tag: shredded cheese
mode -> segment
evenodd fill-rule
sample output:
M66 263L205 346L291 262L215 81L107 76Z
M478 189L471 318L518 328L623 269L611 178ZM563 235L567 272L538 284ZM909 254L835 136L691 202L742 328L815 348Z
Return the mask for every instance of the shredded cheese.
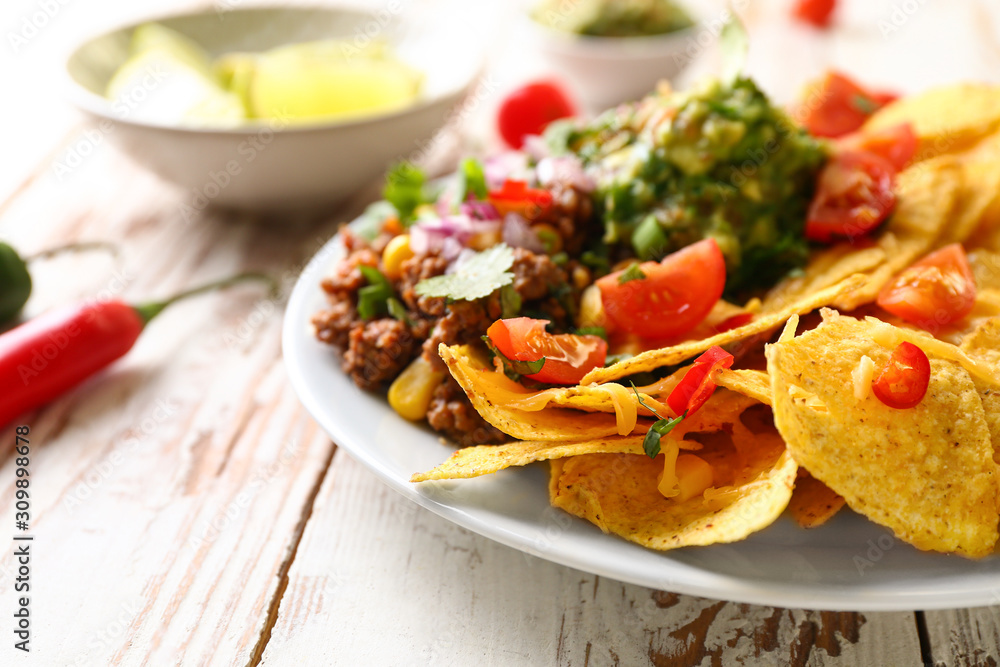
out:
M608 394L614 407L616 416L618 435L627 435L632 432L636 425L638 408L634 393L622 385L614 383L608 383L597 386Z
M660 439L661 447L661 452L664 456L664 467L657 484L658 491L666 498L672 498L678 495L680 492L676 470L676 464L679 452L678 444L673 438L665 437Z
M870 395L872 381L875 365L873 360L866 355L862 355L858 365L852 372L852 377L854 388L854 396L859 402L864 400Z

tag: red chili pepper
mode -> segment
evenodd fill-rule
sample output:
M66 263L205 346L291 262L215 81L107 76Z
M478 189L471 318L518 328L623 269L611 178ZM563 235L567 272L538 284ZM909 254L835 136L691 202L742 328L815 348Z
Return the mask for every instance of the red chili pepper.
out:
M912 408L921 402L928 389L930 376L930 367L928 358L921 348L909 342L904 341L895 348L886 364L872 385L872 391L880 401L891 408L900 409Z
M708 399L715 390L716 385L711 379L711 373L718 368L731 368L735 357L718 346L713 346L696 359L690 369L670 394L667 399L667 403L676 416L685 413L689 416L696 412Z
M553 199L551 193L545 189L529 188L526 181L507 179L499 190L489 191L488 196L490 201L502 216L512 212L517 213L527 219L532 221L551 206Z
M186 291L165 301L133 306L118 300L75 304L50 311L0 335L0 383L5 388L0 403L0 427L19 415L48 403L127 353L133 346L146 324L166 307L179 300L214 289L249 280L264 280L274 286L273 280L261 274L247 273Z
M721 333L744 326L753 320L755 314L751 312L744 312L731 316L715 326L716 333Z

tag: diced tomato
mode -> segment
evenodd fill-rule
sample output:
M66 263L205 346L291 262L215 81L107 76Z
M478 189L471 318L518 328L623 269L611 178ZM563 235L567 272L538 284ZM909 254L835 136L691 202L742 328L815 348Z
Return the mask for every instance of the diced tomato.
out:
M887 128L872 132L859 132L844 136L837 142L839 150L849 152L861 151L876 154L890 163L899 172L909 164L917 150L918 141L912 127L908 122Z
M944 247L926 256L909 267L883 288L877 299L877 304L885 310L926 330L934 330L939 326L949 324L967 316L974 307L976 296L975 278L962 245L957 243Z
M865 235L880 225L894 208L896 200L893 190L895 169L889 162L875 154L864 152L845 152L834 156L821 172L816 192L808 210L805 234L808 239L824 242L829 242L837 238L852 240Z
M825 28L830 24L832 14L836 6L836 0L796 0L791 12L796 18L820 28Z
M652 339L678 336L691 330L705 318L722 295L726 278L725 260L715 239L705 239L669 255L659 262L645 262L638 266L644 277L622 282L623 270L603 277L596 281L600 290L606 315L617 330Z
M525 136L541 134L547 125L554 120L575 115L575 109L567 94L557 84L547 81L538 81L523 86L509 93L500 104L497 120L499 132L506 143L513 148L520 149L523 145Z
M555 384L577 384L591 370L605 364L608 343L597 335L550 334L545 331L546 321L523 317L498 320L489 327L487 334L498 350L509 359L519 361L536 361L544 357L545 361L540 372L525 376L540 382Z
M527 182L507 179L500 189L488 192L489 200L497 210L501 217L505 216L509 213L516 213L529 220L533 220L550 207L553 199L551 194L547 189L529 188Z
M830 71L821 79L807 86L799 107L800 123L813 135L823 137L839 137L859 129L871 114L897 97L894 93L868 91L841 73Z
M930 365L926 354L917 346L909 342L902 342L893 351L886 365L872 384L872 390L876 397L887 406L897 409L909 409L920 403L927 391L930 377Z
M674 411L675 415L680 415L686 412L689 416L695 413L708 399L716 389L716 385L711 379L712 372L720 368L731 368L735 357L718 346L713 346L695 360L689 370L670 394L667 399L668 406Z

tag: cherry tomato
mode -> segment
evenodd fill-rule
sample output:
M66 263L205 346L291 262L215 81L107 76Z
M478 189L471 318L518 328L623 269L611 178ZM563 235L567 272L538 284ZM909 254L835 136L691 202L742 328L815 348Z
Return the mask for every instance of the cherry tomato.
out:
M916 406L923 398L928 388L930 375L930 365L926 354L917 346L909 342L902 342L893 351L886 365L872 384L872 390L876 397L887 406L897 409L907 409Z
M616 329L651 339L679 336L691 330L707 316L723 292L726 277L725 260L715 240L705 239L669 255L659 262L644 262L637 267L645 277L621 282L624 271L612 273L595 281L600 290L606 315Z
M522 317L495 321L487 330L487 334L498 350L509 359L520 361L536 361L544 357L545 362L540 372L525 376L537 381L554 384L578 384L587 372L605 364L608 343L600 337L592 335L550 334L545 331L546 320Z
M975 278L961 243L955 243L944 247L926 256L909 267L883 288L877 299L877 304L885 310L926 330L933 330L940 326L962 319L970 313L975 304L976 288Z
M830 71L821 79L807 86L799 110L802 125L813 135L823 137L838 137L858 130L872 113L897 97L894 93L868 91L841 73Z
M901 171L911 161L917 150L918 144L917 137L909 123L903 123L898 125L872 132L859 132L844 136L837 142L839 151L849 152L862 151L878 155L890 163L897 171Z
M692 366L667 398L668 406L674 411L675 415L680 415L687 411L688 416L692 415L705 403L715 390L717 385L711 380L712 373L718 368L731 368L735 357L718 346L713 346L694 361Z
M834 156L821 172L816 192L808 210L805 234L808 239L830 243L836 236L853 240L870 232L883 222L895 206L896 199L893 190L895 169L888 161L872 153L862 152L845 152Z
M831 17L836 5L836 0L796 0L791 12L796 18L820 28L827 27L831 21Z
M488 196L489 200L497 210L502 218L513 211L530 221L535 219L552 205L552 193L544 189L529 188L526 182L508 179L499 190L489 191Z
M546 81L538 81L523 86L509 93L501 103L498 113L498 129L505 142L514 149L522 148L525 136L541 134L547 125L555 120L575 115L576 111L567 94L556 84Z

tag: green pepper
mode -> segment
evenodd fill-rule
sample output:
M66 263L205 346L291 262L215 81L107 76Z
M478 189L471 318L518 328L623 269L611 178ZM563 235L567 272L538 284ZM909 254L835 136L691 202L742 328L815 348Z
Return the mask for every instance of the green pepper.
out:
M5 323L15 318L27 302L32 288L32 280L27 268L27 264L9 244L0 241L0 323Z

